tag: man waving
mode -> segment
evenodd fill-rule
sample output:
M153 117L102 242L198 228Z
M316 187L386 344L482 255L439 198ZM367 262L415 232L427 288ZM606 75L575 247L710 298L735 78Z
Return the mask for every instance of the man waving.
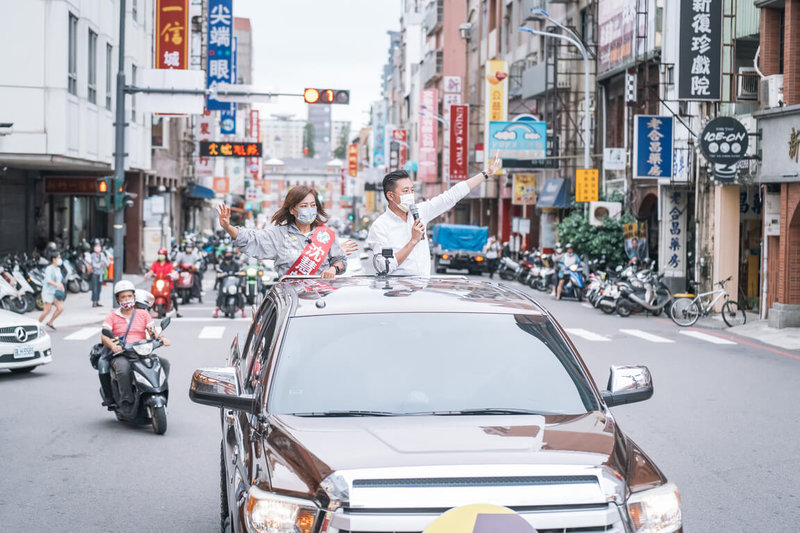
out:
M430 251L425 240L426 224L451 209L474 188L498 171L500 164L497 153L487 169L431 199L417 204L414 192L414 184L405 170L395 170L386 175L383 180L383 190L388 203L386 211L378 217L370 227L367 243L375 255L380 257L383 249L392 249L394 257L390 261L389 273L395 275L429 276L431 269Z

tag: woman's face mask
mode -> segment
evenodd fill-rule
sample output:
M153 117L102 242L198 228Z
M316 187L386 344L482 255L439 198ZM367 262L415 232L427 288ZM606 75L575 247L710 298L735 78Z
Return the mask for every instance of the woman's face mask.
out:
M58 266L62 266L63 262L64 261L60 258L59 257L56 261L56 265Z
M164 262L166 260L166 256L164 255L158 255L157 258L158 261Z
M101 252L101 247L99 246L95 246L94 248L94 252L99 253Z
M297 208L297 221L302 224L310 224L316 220L317 215L317 211L316 207L310 207L306 208Z

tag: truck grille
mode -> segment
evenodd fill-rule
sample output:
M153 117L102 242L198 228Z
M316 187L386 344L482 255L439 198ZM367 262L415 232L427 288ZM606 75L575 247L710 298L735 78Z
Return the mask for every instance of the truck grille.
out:
M474 503L488 503L510 508L520 515L540 533L624 533L623 512L605 491L609 489L608 479L600 480L601 475L593 468L566 467L572 475L551 475L559 470L548 466L544 475L490 475L491 469L483 467L486 476L460 476L434 475L430 477L391 477L385 476L361 477L365 471L357 472L349 480L349 502L331 516L331 533L421 533L442 514L450 509ZM528 466L520 468L520 473L537 468ZM448 467L438 467L441 472Z

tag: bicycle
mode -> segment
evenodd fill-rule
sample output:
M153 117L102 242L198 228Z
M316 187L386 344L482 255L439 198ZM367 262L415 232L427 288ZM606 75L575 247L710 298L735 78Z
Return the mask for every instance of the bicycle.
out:
M722 317L727 326L732 327L745 324L746 320L746 314L737 301L731 300L724 287L727 282L731 280L732 276L716 283L721 288L707 292L698 294L692 298L688 297L677 298L673 303L670 312L671 319L678 325L684 327L692 326L699 318L708 316L719 299L724 297L725 302L722 308ZM713 295L713 300L709 298Z

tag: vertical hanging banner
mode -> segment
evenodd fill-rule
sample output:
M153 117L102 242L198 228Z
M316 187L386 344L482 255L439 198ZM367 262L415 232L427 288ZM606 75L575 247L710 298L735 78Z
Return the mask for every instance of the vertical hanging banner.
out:
M450 110L450 148L449 155L450 181L460 181L468 178L468 152L467 145L469 137L469 105L451 105Z
M661 210L662 216L660 233L665 237L660 239L662 249L659 254L661 264L659 270L667 277L686 277L686 249L687 239L686 235L687 225L687 217L686 213L688 192L684 189L672 188L662 188L660 198L662 205Z
M156 6L155 52L157 69L187 69L189 57L188 52L188 45L189 35L187 30L188 24L188 0L157 0Z
M722 26L723 0L680 0L680 31L681 35L678 64L678 98L682 100L703 101L717 101L721 100L722 40Z
M357 177L358 173L358 144L349 144L347 152L348 158L348 175L351 177Z
M407 131L404 129L391 129L390 153L389 170L403 169L407 160Z
M486 82L485 99L484 146L488 147L490 144L489 132L491 122L499 122L507 120L507 89L508 85L506 67L506 62L502 60L491 60L486 62L486 71L485 78ZM486 161L490 160L494 155L490 153L486 155Z
M384 167L386 163L384 152L385 150L385 133L386 111L386 100L379 100L373 103L372 110L372 122L373 126L372 131L373 138L372 143L373 154L372 159L372 165L376 167Z
M236 129L237 103L229 103L229 109L223 110L220 111L220 130L222 134L231 135L236 135ZM233 37L232 52L232 64L231 75L232 83L236 83L237 73L237 66L238 41L236 37Z
M213 129L214 123L211 112L204 108L203 114L197 118L195 136L200 142L210 142L215 136ZM199 156L199 149L196 152L197 155L195 163L195 175L200 176L213 176L214 170L214 160L206 156Z
M420 91L419 143L418 158L418 170L417 177L419 181L428 182L435 182L437 178L437 149L438 125L436 117L438 106L437 89L425 89Z
M673 116L660 116L634 115L634 156L633 179L671 179L673 174L673 158L674 154L673 145Z
M251 142L260 142L260 133L259 110L255 109L251 109L249 115L249 120L248 137ZM260 180L262 176L260 158L256 157L250 157L248 171L254 181Z
M232 0L208 0L208 11L207 62L207 88L213 88L219 83L235 83L232 76L233 66L232 62L233 26ZM207 101L207 110L231 110L232 104L225 102L220 102L209 97Z

